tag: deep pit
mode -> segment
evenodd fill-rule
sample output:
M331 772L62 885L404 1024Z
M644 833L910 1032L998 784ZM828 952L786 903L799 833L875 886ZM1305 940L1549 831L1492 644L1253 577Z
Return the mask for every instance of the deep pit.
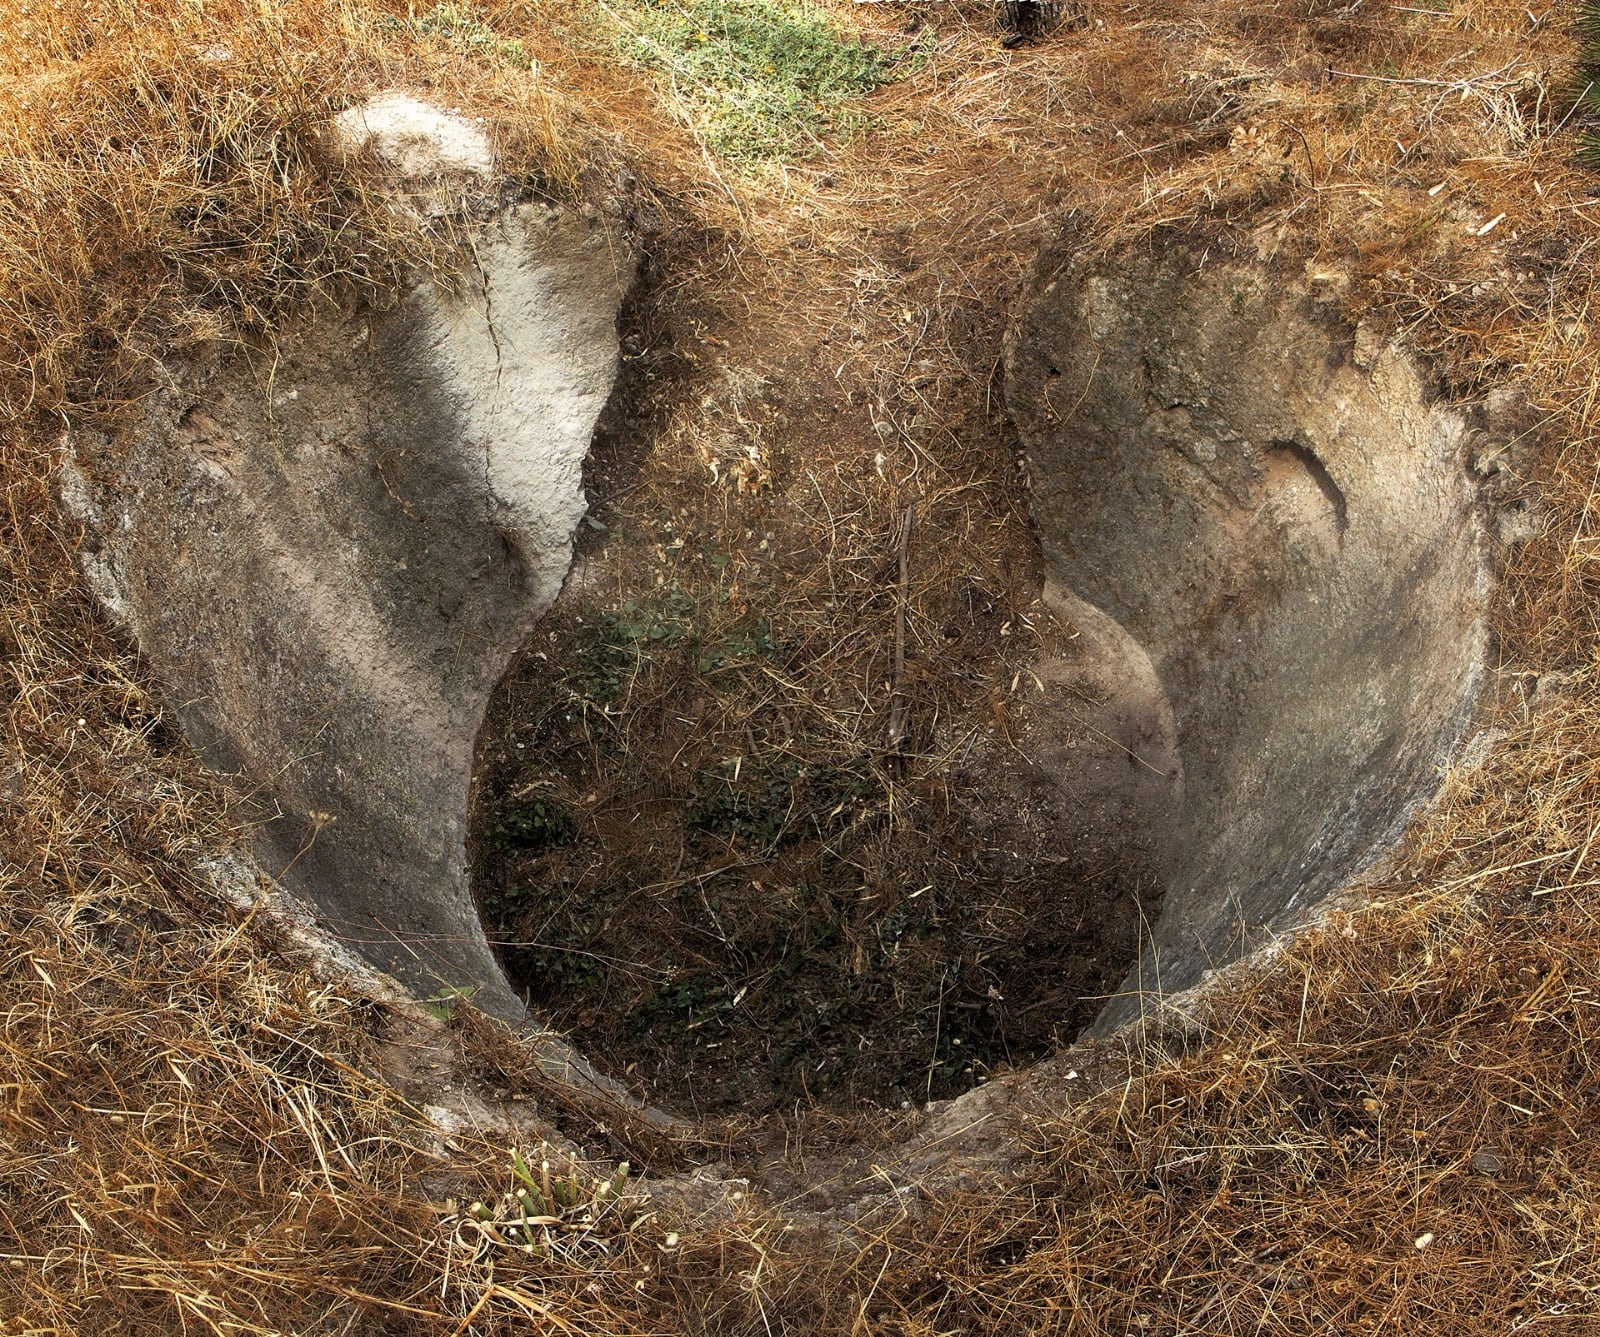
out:
M1027 617L1039 645L1002 717L951 720L908 752L824 756L788 718L756 719L732 745L709 724L717 702L767 674L823 681L820 663L774 605L728 609L725 585L674 583L650 597L607 602L602 571L576 581L501 690L486 736L474 858L481 902L514 988L601 1065L688 1112L945 1098L1092 1031L1105 1034L1249 949L1342 886L1393 842L1407 813L1429 793L1467 717L1482 651L1483 563L1463 414L1436 402L1402 350L1343 323L1315 289L1254 265L1202 264L1181 248L1161 258L1043 274L1016 316L1008 343L1008 409L1025 445L1044 587ZM1000 613L970 590L951 592L943 635L983 673L1000 664ZM770 548L787 581L815 569L819 554L768 514ZM879 703L893 731L894 693Z
M437 1003L470 995L489 1012L566 1031L598 1065L684 1113L912 1105L943 1098L1138 1016L1318 906L1388 848L1461 734L1481 661L1484 578L1466 413L1436 401L1402 348L1340 317L1334 284L1171 249L1097 267L1043 266L1015 310L1006 350L1005 412L966 378L935 432L906 394L907 428L849 407L806 366L770 383L735 366L656 391L671 412L619 410L617 311L634 266L630 241L605 212L502 202L478 131L410 102L391 159L405 208L431 209L441 186L479 191L478 278L446 293L421 278L391 308L324 314L283 335L270 358L197 358L177 368L124 439L77 433L68 441L62 498L83 523L89 583L165 682L188 738L255 799L257 871L313 906L323 929ZM781 430L797 457L774 475L761 424ZM637 493L614 551L608 499ZM448 128L413 182L410 150ZM605 471L618 450L637 461L625 484Z
M773 714L738 736L713 724L717 698L743 697L768 670L801 679L827 673L779 623L717 626L713 596L700 589L647 604L557 609L537 658L509 680L496 706L475 850L477 883L490 934L530 1008L609 1072L645 1087L671 1109L702 1114L912 1103L948 1097L1073 1039L1135 960L1142 926L1158 914L1162 886L1155 850L1136 833L1162 810L1169 786L1142 696L1090 666L1058 627L1059 657L1046 682L1075 708L1059 720L1037 707L1009 713L1013 738L958 728L920 754L826 755L821 730ZM959 637L977 643L1004 623L980 605ZM1121 749L1148 743L1152 764L1133 769ZM625 712L638 730L621 739L613 717ZM1068 779L1051 768L1068 757L1078 770ZM1036 751L1032 765L1015 754L1016 742Z

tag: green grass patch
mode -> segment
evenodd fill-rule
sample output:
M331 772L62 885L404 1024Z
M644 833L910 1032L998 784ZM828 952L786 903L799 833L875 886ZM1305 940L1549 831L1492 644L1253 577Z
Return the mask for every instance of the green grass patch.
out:
M853 102L891 79L891 68L904 58L846 35L829 11L803 0L641 0L611 11L619 27L618 45L627 56L658 71L706 146L726 158L747 166L803 156L827 143L840 143L866 126L870 118Z
M419 36L437 40L466 56L523 70L533 70L535 63L521 40L502 38L478 12L470 6L450 3L438 3L428 10L403 19L381 14L376 21L379 28L394 31L409 31Z

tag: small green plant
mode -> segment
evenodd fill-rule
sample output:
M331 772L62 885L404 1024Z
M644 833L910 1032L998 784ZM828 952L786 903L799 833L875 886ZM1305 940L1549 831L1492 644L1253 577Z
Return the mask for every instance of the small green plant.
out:
M705 648L699 656L698 669L703 674L770 655L777 649L769 620L763 617L756 617L732 628L714 644Z
M489 833L489 843L500 852L510 854L533 854L568 844L577 836L577 827L566 811L558 804L548 798L537 798L503 809Z
M710 1038L721 1039L725 1034L738 990L729 982L714 974L699 974L665 984L631 1012L631 1022L641 1029L664 1026L678 1032L695 1031L701 1043Z
M493 1203L474 1201L465 1214L477 1223L484 1242L536 1253L560 1254L589 1244L604 1249L604 1240L629 1228L637 1219L638 1196L630 1193L630 1163L622 1161L611 1175L586 1175L575 1167L563 1174L554 1173L549 1159L542 1157L536 1169L518 1148L510 1148L512 1181L510 1190Z
M453 1019L458 1006L462 1001L470 999L478 990L478 986L444 986L423 1001L423 1006L437 1020L448 1022Z
M626 599L620 607L600 613L579 639L569 677L570 686L582 696L601 705L611 705L623 696L628 685L643 666L651 650L679 645L694 638L695 597L674 586L647 600Z
M609 885L580 896L569 884L515 883L483 896L481 908L515 978L531 982L547 998L591 993L606 987L608 969L604 958L589 949L624 895L621 888Z
M780 771L726 762L721 773L705 780L685 813L685 823L690 833L711 835L758 848L775 847L791 825L793 777Z
M844 35L827 12L806 0L639 0L634 5L610 11L619 24L618 46L636 61L659 70L708 147L734 161L751 164L795 156L827 140L842 141L868 124L868 117L849 103L889 80L893 55Z
M711 589L686 590L674 584L643 598L628 598L617 607L600 612L575 636L568 659L567 684L580 698L608 707L625 697L634 678L664 652L679 651L678 663L703 675L734 668L772 654L778 646L768 619L747 613L729 622L723 609L728 602L727 592Z

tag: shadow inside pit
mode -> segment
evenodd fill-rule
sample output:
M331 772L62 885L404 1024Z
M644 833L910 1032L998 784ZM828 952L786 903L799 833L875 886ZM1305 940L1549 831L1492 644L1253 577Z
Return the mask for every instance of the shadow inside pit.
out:
M669 602L649 609L558 605L534 651L501 686L484 760L473 860L482 913L509 975L537 1014L613 1075L650 1090L652 1100L689 1115L920 1105L1046 1055L1076 1037L1136 958L1159 911L1173 807L1179 792L1170 711L1147 677L1125 674L1124 643L1106 644L1064 623L1056 628L1034 700L943 752L888 776L882 757L809 760L777 729L756 725L730 741L708 716L706 674L728 692L727 670L707 670L706 643L730 634L696 626L698 608ZM733 673L761 674L783 650L776 645ZM607 717L631 690L626 739ZM769 635L747 626L734 639Z

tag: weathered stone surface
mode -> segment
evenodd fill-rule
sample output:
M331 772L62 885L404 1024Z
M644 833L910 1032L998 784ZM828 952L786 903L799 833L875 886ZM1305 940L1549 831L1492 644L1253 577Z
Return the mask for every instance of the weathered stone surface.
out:
M591 218L525 203L498 213L474 240L479 267L455 297L421 281L391 310L323 315L284 337L275 352L173 369L173 383L150 401L142 432L118 443L78 436L70 445L62 492L91 532L85 564L93 588L126 625L168 690L185 731L210 765L243 778L264 809L254 849L264 871L315 906L328 929L419 992L474 986L483 1005L508 1017L522 1014L484 939L467 879L464 842L475 739L491 686L563 583L583 505L581 466L617 369L615 316L632 268L626 247ZM472 146L470 125L452 124L450 171L482 170L487 145ZM408 172L423 159L411 143Z
M1392 842L1406 813L1429 792L1470 708L1483 646L1484 558L1462 413L1434 401L1406 353L1327 315L1305 286L1255 265L1208 264L1182 253L1045 275L1015 323L1008 345L1009 406L1026 442L1034 509L1052 581L1114 620L1146 651L1169 701L1178 732L1169 882L1163 914L1141 963L1098 1023L1104 1030L1138 1013L1141 992L1181 990L1261 937L1259 932L1339 887Z

